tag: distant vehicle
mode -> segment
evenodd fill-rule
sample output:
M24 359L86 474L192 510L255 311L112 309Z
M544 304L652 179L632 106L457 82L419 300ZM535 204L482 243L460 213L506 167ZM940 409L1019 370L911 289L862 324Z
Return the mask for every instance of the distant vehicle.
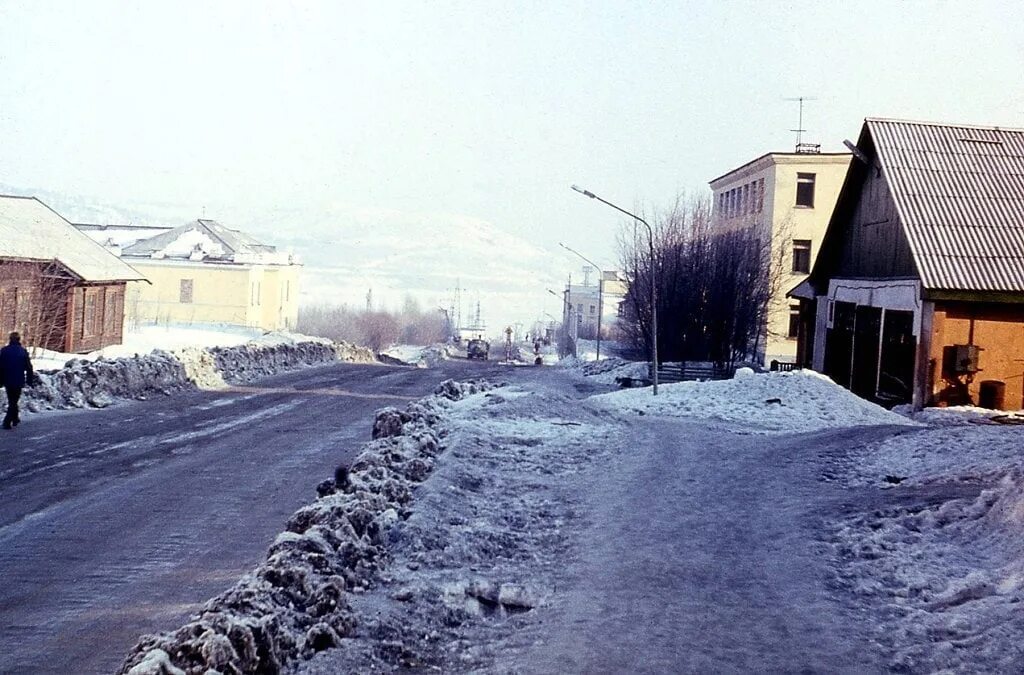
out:
M488 360L489 356L489 344L487 341L480 339L473 339L468 342L467 347L467 359L476 359Z

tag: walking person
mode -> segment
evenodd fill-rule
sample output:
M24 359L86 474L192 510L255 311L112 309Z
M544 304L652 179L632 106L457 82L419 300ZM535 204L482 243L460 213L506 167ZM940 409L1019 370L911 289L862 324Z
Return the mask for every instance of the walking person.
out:
M21 336L17 331L9 334L9 344L0 349L0 381L3 385L7 395L8 405L5 417L3 421L3 428L9 430L20 423L18 403L25 384L35 385L36 379L28 352L21 344Z

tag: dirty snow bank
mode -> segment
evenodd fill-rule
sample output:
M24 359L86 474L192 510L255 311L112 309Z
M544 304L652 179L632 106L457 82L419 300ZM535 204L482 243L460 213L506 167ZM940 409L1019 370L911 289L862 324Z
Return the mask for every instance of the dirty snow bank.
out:
M589 401L597 406L626 413L650 414L674 417L699 417L743 424L754 433L789 433L850 426L895 424L912 425L916 423L856 396L824 376L809 370L756 374L749 370L740 370L732 380L700 382L683 382L659 386L659 396L653 396L650 388L630 389L591 397Z
M234 347L187 348L172 352L156 350L146 355L111 359L100 357L95 360L71 359L59 370L39 372L40 385L24 389L23 406L33 412L48 409L103 407L110 405L117 399L144 399L156 395L166 395L178 390L191 387L210 388L224 387L226 383L241 383L287 370L339 360L361 362L373 362L373 354L369 350L344 343L333 343L319 339L279 334ZM6 394L0 394L0 400L6 405Z
M167 672L165 656L187 675L197 675L214 670L221 672L278 672L287 664L337 645L356 628L355 615L349 605L350 594L365 590L387 564L387 546L399 524L411 515L412 488L426 479L443 447L439 416L456 401L489 388L486 383L457 383L449 380L441 384L434 395L409 404L404 411L389 407L378 412L373 425L373 441L367 443L346 474L318 485L319 500L295 512L269 549L267 560L224 593L210 600L189 623L170 633L142 636L119 671L136 675L154 675Z
M858 597L863 610L879 614L877 639L894 653L889 667L898 672L1020 672L1024 659L1024 615L1019 611L1024 598L1024 456L1024 427L968 426L930 428L899 435L875 446L857 450L850 456L846 479L851 486L874 490L869 504L837 525L832 541L837 585Z
M452 345L435 344L427 346L407 345L395 345L381 352L381 355L393 358L405 364L421 367L434 367L443 361L449 360L454 352L459 353Z
M524 391L508 386L463 399L445 410L446 452L429 479L415 489L415 510L389 532L391 562L368 593L355 595L350 603L359 620L356 630L333 650L325 651L298 668L303 675L332 675L339 672L395 672L403 669L443 672L489 672L496 655L520 638L519 628L532 622L530 613L550 601L569 552L575 549L581 520L590 517L577 483L596 462L606 461L626 443L622 427L574 398L541 388Z

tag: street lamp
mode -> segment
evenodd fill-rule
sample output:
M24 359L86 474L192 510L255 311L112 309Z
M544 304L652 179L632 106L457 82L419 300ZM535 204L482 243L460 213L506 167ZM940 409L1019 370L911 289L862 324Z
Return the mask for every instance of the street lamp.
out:
M658 361L657 338L657 296L654 271L655 260L653 242L653 232L651 227L643 218L599 197L593 193L576 185L571 185L572 189L590 198L595 199L642 223L647 228L650 253L650 259L651 271L650 271L652 326L651 332L652 354L651 376L653 387L653 396L658 394L658 380L657 365Z
M599 274L598 285L599 296L598 300L597 335L596 360L600 361L601 332L602 324L603 302L603 275L600 266L594 263L572 248L567 246L564 243L558 242L561 247L574 254L589 264L596 268Z

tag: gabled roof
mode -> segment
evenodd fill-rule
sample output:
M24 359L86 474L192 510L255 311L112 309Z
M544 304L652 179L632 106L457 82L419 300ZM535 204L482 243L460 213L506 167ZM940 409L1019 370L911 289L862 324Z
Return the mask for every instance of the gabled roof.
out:
M202 251L204 259L230 262L242 257L276 252L276 247L263 244L249 236L236 230L232 230L212 220L199 219L160 234L137 242L122 251L122 255L128 257L146 257L189 258L194 250Z
M73 225L35 197L0 196L0 257L33 260L57 260L82 280L91 282L145 280L144 276L77 229Z
M867 118L861 138L863 145L865 131L871 135L881 170L889 186L924 288L936 290L980 291L1024 291L1024 130L988 127Z

